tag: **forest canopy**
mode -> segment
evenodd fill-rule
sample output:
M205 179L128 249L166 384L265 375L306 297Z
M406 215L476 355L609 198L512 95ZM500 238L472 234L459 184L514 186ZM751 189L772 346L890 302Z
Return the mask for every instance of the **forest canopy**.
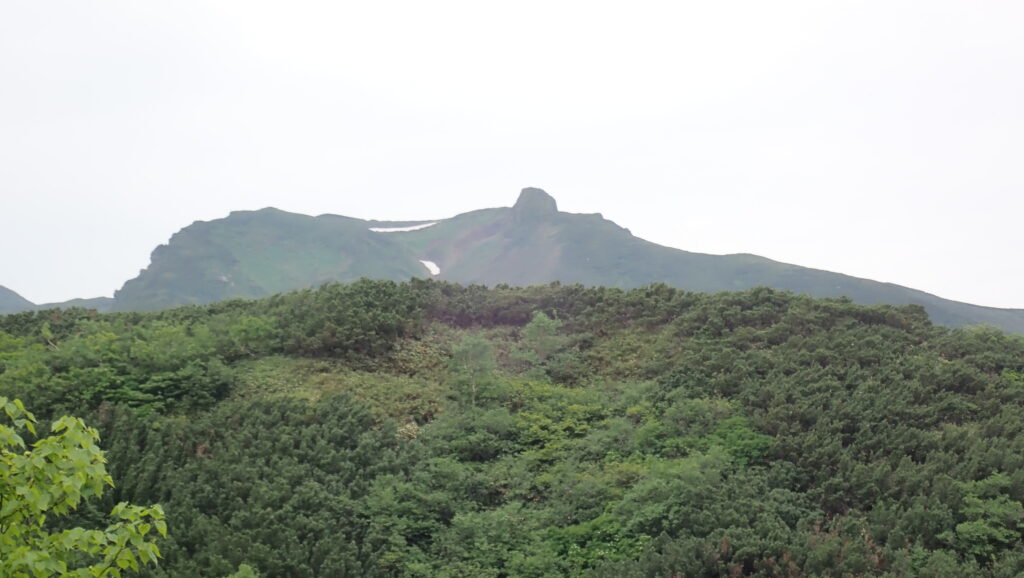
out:
M238 300L152 312L99 314L85 309L35 311L0 317L0 396L22 399L42 421L71 414L97 428L115 487L51 523L98 527L117 503L162 504L168 530L159 565L139 568L143 576L226 576L242 568L250 576L328 576L1019 576L1024 570L1024 339L987 327L950 329L934 326L920 306L860 306L843 299L816 299L763 288L704 295L657 285L628 290L553 284L526 288L466 286L423 280L400 283L362 280L253 300Z

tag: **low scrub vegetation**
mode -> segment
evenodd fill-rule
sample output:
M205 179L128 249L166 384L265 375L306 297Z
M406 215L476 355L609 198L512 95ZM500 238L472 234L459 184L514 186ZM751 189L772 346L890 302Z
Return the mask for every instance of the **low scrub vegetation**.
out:
M20 399L41 419L74 414L98 430L115 487L71 512L59 523L95 527L118 502L162 505L167 527L159 564L139 568L147 576L280 576L600 576L1020 576L1024 569L1024 340L989 328L946 329L932 325L921 307L861 306L837 299L818 300L767 289L703 295L656 285L630 290L553 285L525 288L464 286L420 280L402 284L367 280L249 301L238 300L145 313L100 314L79 308L0 316L0 396Z

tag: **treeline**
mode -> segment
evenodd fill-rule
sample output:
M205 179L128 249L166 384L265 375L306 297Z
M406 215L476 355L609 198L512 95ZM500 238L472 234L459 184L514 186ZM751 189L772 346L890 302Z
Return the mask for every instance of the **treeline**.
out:
M819 300L766 289L708 295L656 285L630 291L558 285L526 288L463 286L415 279L408 283L362 281L248 301L239 300L149 313L98 314L79 309L0 316L0 396L19 397L39 416L75 414L100 429L116 488L67 523L93 524L118 501L164 505L169 533L155 576L226 576L246 563L264 576L1017 576L1024 573L1024 340L985 327L953 330L932 326L921 307L859 306L845 300Z

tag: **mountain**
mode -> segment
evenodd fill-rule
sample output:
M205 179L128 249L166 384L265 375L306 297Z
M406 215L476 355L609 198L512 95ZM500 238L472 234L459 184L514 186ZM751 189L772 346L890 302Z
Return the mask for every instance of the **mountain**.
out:
M0 286L0 314L13 313L33 308L34 304L15 292L3 286Z
M166 245L161 245L152 253L150 266L115 293L114 310L149 310L187 304L207 303L230 298L253 298L334 281L353 281L362 277L403 280L426 272L425 268L396 237L370 231L370 222L336 215L313 217L269 209L233 212L226 218L209 222L197 222L176 233Z
M35 304L6 287L0 286L0 314L9 314L27 311L52 309L57 308L66 309L74 307L89 309L93 309L99 312L105 312L111 310L113 303L113 299L108 297L84 298L77 298L62 302L56 302L41 304Z
M67 301L59 302L53 302L35 305L33 309L38 310L42 310L58 308L62 309L75 308L93 309L99 312L106 312L111 310L114 302L113 298L107 297L96 297L94 298L75 298Z
M104 310L151 310L186 304L203 304L231 298L255 298L332 281L350 282L362 277L397 280L431 277L461 283L526 285L556 282L631 288L658 282L693 291L712 292L766 286L819 297L847 297L860 304L917 304L926 308L935 323L952 326L988 323L1012 333L1024 333L1024 310L990 308L947 300L918 290L780 262L750 254L714 255L689 252L647 242L598 214L573 214L558 211L556 200L539 188L524 188L514 206L478 210L435 221L372 221L333 215L307 216L270 208L254 211L237 211L219 220L192 223L153 251L150 265L116 292L113 301L95 301L95 306ZM20 307L14 302L7 311Z
M952 301L909 288L826 271L792 265L749 254L710 255L669 248L640 239L598 214L586 215L558 212L555 200L540 189L525 189L515 206L463 214L421 230L400 234L414 253L425 256L440 266L442 279L464 283L530 285L555 281L629 288L658 282L693 291L710 292L767 286L819 297L847 297L861 304L917 304L925 307L935 323L951 326L985 323L997 326L1013 333L1024 333L1024 310L991 308Z

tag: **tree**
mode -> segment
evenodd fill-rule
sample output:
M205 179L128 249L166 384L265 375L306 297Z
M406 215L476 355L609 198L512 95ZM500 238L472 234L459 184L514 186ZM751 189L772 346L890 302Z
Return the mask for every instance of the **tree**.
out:
M470 405L475 407L477 402L477 394L482 386L488 385L496 368L495 356L493 347L489 341L482 337L474 335L466 337L453 348L452 357L449 364L449 368L455 375L455 381L457 388L464 390L468 388L470 396Z
M530 321L522 330L522 342L526 349L534 355L538 363L544 363L556 352L565 345L566 339L557 333L562 325L561 321L551 318L540 311L536 311Z
M954 547L982 562L994 560L998 553L1020 543L1021 533L1024 528L1024 504L1007 496L1013 481L1009 476L998 471L982 480L956 484L964 492L962 512L965 521L956 525L955 532L944 532L939 538L952 543Z
M147 508L120 503L111 512L112 523L104 530L88 530L81 528L58 530L47 520L64 515L77 508L82 499L101 495L106 485L114 486L106 470L104 453L97 445L99 437L95 429L87 427L80 418L65 416L52 423L51 434L27 446L20 432L24 430L36 436L36 419L19 400L0 397L6 419L0 425L0 575L12 577L44 577L53 575L91 577L120 577L125 570L138 570L141 564L156 564L160 554L156 544L156 535L167 536L162 508L158 504Z

